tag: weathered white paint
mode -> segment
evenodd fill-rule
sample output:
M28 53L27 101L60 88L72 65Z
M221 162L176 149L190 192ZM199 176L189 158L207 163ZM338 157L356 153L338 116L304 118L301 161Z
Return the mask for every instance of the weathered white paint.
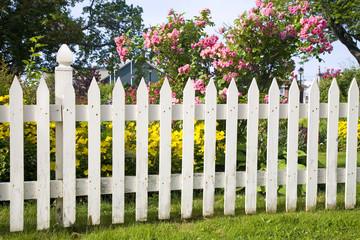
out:
M232 78L227 94L227 114L226 125L225 160L225 175L224 198L224 215L235 215L236 186L236 179L237 157L237 127L238 122L237 118L238 106L238 91L235 80Z
M73 55L71 51L65 43L60 48L58 52L56 61L60 64L55 69L55 103L60 107L57 111L59 117L60 117L59 122L56 122L56 129L55 133L56 143L56 164L55 177L58 181L63 179L63 124L61 116L61 106L63 103L64 91L65 85L72 83L73 68L69 65L73 62ZM63 199L59 197L56 201L56 217L57 223L62 224L63 222Z
M136 221L146 221L147 217L148 205L147 207L148 199L148 121L149 123L148 91L144 79L142 79L138 88L137 95L137 111L136 134L136 190Z
M64 87L63 112L63 218L63 226L68 227L72 226L75 222L76 218L76 169L75 134L75 94L72 82L70 82Z
M296 80L293 81L289 90L288 107L288 129L287 136L287 160L286 195L286 211L295 211L297 204L297 184L298 152L298 140L299 118L299 89Z
M17 78L15 76L13 82L10 88L9 100L10 110L10 182L11 186L10 197L10 232L23 231L24 221L24 143L23 138L24 138L23 115L23 95L21 86Z
M50 145L49 106L49 91L46 84L44 79L41 79L39 86L37 90L37 101L36 99L37 107L37 185L38 189L37 196L37 229L39 230L48 229L50 225Z
M88 126L88 177L89 181L88 210L88 225L96 225L100 224L100 217L101 195L100 183L101 171L101 164L100 145L101 141L100 128L100 120L101 116L100 109L100 91L97 83L95 78L93 78L88 91L88 113L89 117Z
M158 219L170 219L171 199L171 134L171 120L172 98L172 92L169 84L167 79L165 79L160 92L160 104L161 108L160 125L159 162L159 202Z
M336 170L337 172L338 140L338 132L339 110L339 89L335 78L330 87L328 94L328 107L327 132L326 171L326 188L325 205L326 209L332 209L336 207L337 181Z
M112 186L113 190L112 195L112 224L124 223L125 201L124 197L125 191L125 126L125 93L120 78L118 78L115 84L113 91L113 118L114 118L112 131L113 135L113 145L112 174L113 184Z
M194 152L194 129L195 107L194 100L195 102L195 91L190 78L188 80L184 89L183 106L183 132L182 169L182 176L181 180L182 184L181 191L181 218L190 218L192 214L193 194L193 184ZM176 105L172 106L175 107Z
M247 132L246 155L246 175L245 198L245 211L248 215L256 212L256 206L257 184L257 164L258 142L259 101L259 91L256 82L254 78L248 91L248 103Z
M203 216L209 216L213 215L214 211L215 179L215 166L216 144L216 109L217 93L215 85L212 78L206 88L205 97L205 122L204 145L204 173L203 206Z
M347 134L346 157L346 169L345 192L345 209L354 209L356 202L356 182L357 150L357 145L358 119L359 89L357 83L354 78L349 88L348 97L348 106L347 129Z
M280 92L275 78L272 83L269 90L269 102L267 134L267 173L266 196L266 212L276 212L277 206L277 180L278 158L278 147L279 125L279 100Z
M307 141L307 171L306 194L306 210L308 211L313 209L316 207L317 197L317 190L318 158L318 145L319 123L319 91L318 86L316 81L314 80L310 89L309 98L308 118Z

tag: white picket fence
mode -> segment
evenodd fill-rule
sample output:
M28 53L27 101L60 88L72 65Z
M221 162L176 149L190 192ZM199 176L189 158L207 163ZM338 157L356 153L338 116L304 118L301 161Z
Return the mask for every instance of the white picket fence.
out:
M299 104L299 89L294 81L290 88L288 104L279 104L279 88L274 80L269 91L269 104L259 104L259 92L255 79L249 88L247 104L238 104L238 92L234 80L230 85L227 98L227 104L217 104L216 99L217 91L211 79L206 91L205 104L194 104L195 93L190 80L184 90L183 104L171 105L172 94L169 84L165 81L160 93L160 105L148 105L148 89L142 80L137 93L136 105L124 105L125 94L121 81L117 81L113 93L113 105L100 105L100 93L96 81L92 82L89 91L88 105L75 105L75 95L72 83L72 54L65 44L59 50L57 60L59 64L55 71L56 91L56 105L49 105L49 91L43 79L37 91L37 105L23 105L22 89L16 77L10 89L10 106L0 106L0 122L10 122L10 182L0 182L0 201L10 201L10 231L22 231L24 223L24 199L37 199L37 226L38 230L50 228L50 198L56 198L56 207L57 219L65 228L73 225L76 220L76 196L88 196L88 223L93 225L100 224L100 194L112 194L112 222L116 224L124 222L125 203L124 193L136 193L136 221L147 221L148 192L159 191L159 219L170 219L170 198L172 190L181 190L181 218L190 218L192 214L193 198L193 189L203 189L203 216L211 216L214 212L214 198L215 188L224 188L224 215L235 215L236 187L245 187L245 213L256 213L257 186L266 186L266 212L277 212L277 185L286 185L286 211L296 210L297 200L297 184L306 184L306 210L312 210L317 204L317 184L326 184L326 208L330 209L336 206L337 183L345 183L345 209L355 208L356 198L356 183L360 181L360 173L357 168L357 137L359 90L355 79L350 86L348 103L339 103L339 90L335 79L332 84L329 93L329 103L319 103L319 90L316 82L311 87L309 104ZM37 181L24 182L24 131L23 122L37 122ZM88 121L88 179L76 179L75 142L75 121ZM100 147L100 121L113 121L113 144L112 177L101 178ZM159 175L148 175L148 123L153 120L160 120L160 156ZM183 147L182 174L171 174L171 120L183 120ZM136 121L136 176L125 176L125 148L124 135L125 121ZM194 123L196 119L205 120L204 173L194 173ZM226 120L226 141L225 172L215 172L216 136L216 120ZM258 119L268 119L267 160L267 171L257 171L258 131ZM236 171L237 141L237 123L238 119L247 119L246 171ZM298 146L298 127L300 118L308 118L307 155L307 169L297 169ZM347 130L346 168L337 168L338 117L346 117L348 122ZM287 170L278 170L278 153L279 119L288 119ZM318 169L318 135L320 118L328 118L327 141L327 168ZM56 180L50 180L50 140L49 125L50 121L56 122Z

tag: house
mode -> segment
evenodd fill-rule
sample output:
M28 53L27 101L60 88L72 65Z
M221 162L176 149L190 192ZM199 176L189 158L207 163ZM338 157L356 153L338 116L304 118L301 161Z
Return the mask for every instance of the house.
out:
M143 65L139 67L137 63L133 60L121 64L119 69L111 73L104 69L100 69L101 79L103 82L110 83L114 83L119 77L121 80L123 85L136 86L139 80L143 76L146 83L153 82L153 83L159 81L158 72L162 72L149 62L147 60Z

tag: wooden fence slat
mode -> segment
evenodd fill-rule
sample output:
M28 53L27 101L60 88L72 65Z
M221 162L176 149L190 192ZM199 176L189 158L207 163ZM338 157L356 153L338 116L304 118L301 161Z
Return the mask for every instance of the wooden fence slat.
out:
M336 207L337 181L337 177L336 173L337 169L338 147L338 132L339 110L339 89L335 78L333 80L328 93L328 108L327 131L327 139L326 162L326 190L325 205L326 209L332 209Z
M95 78L93 78L88 91L88 112L89 116L88 127L88 176L89 182L88 189L89 187L88 204L88 225L96 225L100 224L100 217L101 195L100 181L101 175L101 164L100 145L101 141L100 128L101 121L100 104L100 91L97 83Z
M194 157L194 130L195 108L195 91L191 79L189 78L184 89L183 106L183 134L182 167L182 174L181 209L181 217L186 219L191 217L192 213L193 195L193 179Z
M148 200L148 131L149 115L148 108L149 110L148 97L148 90L146 85L144 79L142 79L138 88L137 95L137 112L136 135L136 190L136 221L147 221L147 212L148 208L147 204Z
M345 209L354 209L356 202L356 184L357 148L358 116L359 91L356 79L353 79L349 89L348 96L348 106L347 129L347 133L346 156L346 168L345 191Z
M167 77L164 82L160 91L160 103L161 111L160 122L160 126L159 167L159 200L158 219L170 219L171 199L171 130L172 96L172 92Z
M309 98L308 116L307 155L307 170L306 193L306 210L308 211L313 209L316 207L317 197L317 188L318 180L317 182L318 172L318 145L319 123L319 91L317 83L314 79L310 89Z
M23 95L21 86L17 78L15 76L13 82L10 88L9 98L10 112L10 181L11 185L10 194L10 232L23 231L24 221L24 143L23 138L24 138L23 105Z
M46 84L44 79L41 79L36 95L37 99L36 104L37 102L37 190L38 188L37 197L37 229L39 230L48 229L50 225L50 126L49 95L49 91Z
M227 95L227 108L226 131L226 140L225 147L226 148L225 155L225 175L224 198L224 215L235 215L236 186L237 150L237 127L238 121L237 117L238 113L238 91L235 80L233 78L230 84Z
M248 91L248 105L247 128L247 132L246 155L246 176L245 199L245 211L248 215L256 212L256 206L257 184L257 164L258 142L259 101L259 90L256 83L256 79L253 79Z
M278 147L279 125L279 102L280 92L275 78L273 81L270 87L269 92L268 117L267 145L267 166L266 173L267 171L266 198L266 212L276 212L277 204L277 180L278 158Z
M113 184L112 207L112 223L115 224L124 222L125 201L124 197L125 191L125 94L123 86L121 82L120 78L118 78L115 84L113 91L113 140L113 151L112 174Z
M63 226L68 227L72 226L75 222L76 218L76 165L75 132L75 94L72 82L68 82L64 89L63 110Z
M286 211L295 211L297 204L297 184L298 152L298 140L299 118L299 89L296 80L293 81L289 90L288 109L288 116L287 149L287 167L286 190Z
M215 179L215 167L216 145L216 121L217 93L215 85L212 78L207 87L205 95L205 119L204 142L204 178L203 201L203 216L209 216L213 215L214 211Z

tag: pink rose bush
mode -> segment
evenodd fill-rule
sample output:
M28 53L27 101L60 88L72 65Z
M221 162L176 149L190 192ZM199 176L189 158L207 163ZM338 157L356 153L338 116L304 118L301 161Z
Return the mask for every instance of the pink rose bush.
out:
M167 22L148 29L143 33L142 37L130 40L125 34L114 39L120 59L124 62L128 59L145 57L162 72L160 77L171 79L170 84L176 96L172 103L181 103L183 87L190 78L196 92L196 103L203 102L204 96L209 79L213 78L219 92L218 101L225 102L230 80L235 79L239 92L246 92L253 78L256 78L260 91L266 92L275 76L279 82L297 77L293 73L295 65L291 57L300 56L306 59L314 56L318 58L322 54L332 52L332 47L324 31L327 25L326 20L319 16L309 15L310 5L308 1L297 1L293 3L286 3L282 6L277 6L268 0L255 0L255 7L241 14L234 21L233 26L220 28L218 32L222 35L223 41L216 35L209 35L205 32L205 28L214 26L208 9L200 10L200 15L190 19L185 19L182 14L178 14L172 8L168 13ZM151 102L158 102L158 94L159 88L149 87L157 92L153 94Z

